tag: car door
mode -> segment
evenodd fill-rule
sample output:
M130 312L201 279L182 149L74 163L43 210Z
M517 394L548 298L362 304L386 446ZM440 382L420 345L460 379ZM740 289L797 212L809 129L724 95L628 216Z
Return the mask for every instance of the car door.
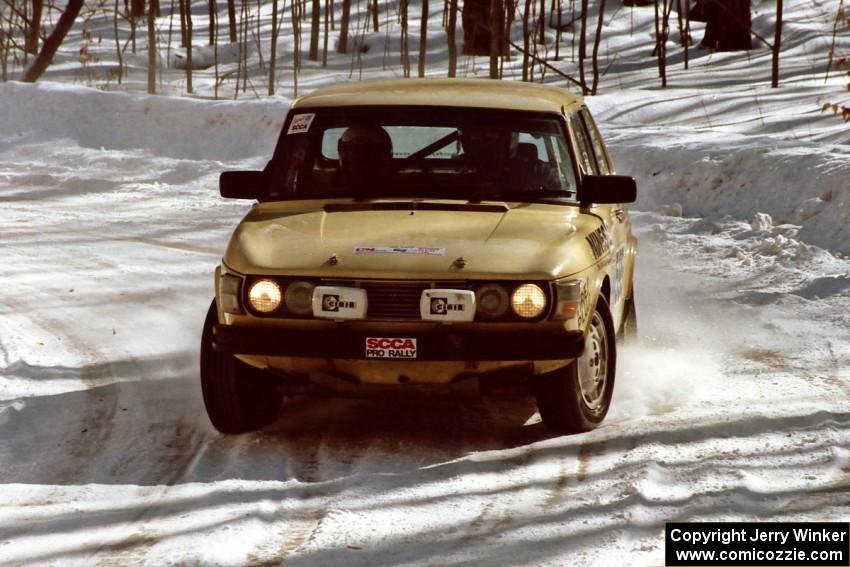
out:
M610 238L611 248L611 255L607 260L608 264L606 270L610 278L610 308L618 329L622 318L626 283L626 247L630 230L630 222L625 204L615 204L595 205L591 207L591 212L601 217ZM614 167L591 115L586 107L580 107L569 117L571 129L576 145L579 164L584 174L597 175L608 175L614 173Z

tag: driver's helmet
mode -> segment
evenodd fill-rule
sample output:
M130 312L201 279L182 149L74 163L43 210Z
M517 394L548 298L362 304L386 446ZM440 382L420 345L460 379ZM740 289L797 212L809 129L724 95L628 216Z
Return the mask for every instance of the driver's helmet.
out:
M382 127L377 126L351 127L346 130L339 139L337 144L341 170L353 184L358 185L378 179L386 173L392 160L392 142L390 136Z
M518 133L505 128L489 127L467 127L459 130L459 138L464 153L473 164L480 167L485 166L504 166L507 161L516 157L518 144Z

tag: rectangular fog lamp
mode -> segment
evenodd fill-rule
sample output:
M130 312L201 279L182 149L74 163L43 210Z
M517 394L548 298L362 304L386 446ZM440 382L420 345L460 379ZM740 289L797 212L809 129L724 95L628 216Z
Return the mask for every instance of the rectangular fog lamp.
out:
M474 291L466 290L442 289L427 289L422 292L420 303L420 315L423 320L446 322L470 322L474 320L476 308Z
M335 319L339 320L346 319L365 319L368 305L367 294L366 290L358 288L330 286L317 286L314 290L312 302L313 315L318 318Z

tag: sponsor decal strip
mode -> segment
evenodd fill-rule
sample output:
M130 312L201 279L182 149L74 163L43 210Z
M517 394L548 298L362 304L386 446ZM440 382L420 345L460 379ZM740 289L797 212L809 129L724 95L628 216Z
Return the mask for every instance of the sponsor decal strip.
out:
M359 246L354 248L354 254L358 255L369 254L390 254L413 255L440 256L445 256L445 248L409 246Z

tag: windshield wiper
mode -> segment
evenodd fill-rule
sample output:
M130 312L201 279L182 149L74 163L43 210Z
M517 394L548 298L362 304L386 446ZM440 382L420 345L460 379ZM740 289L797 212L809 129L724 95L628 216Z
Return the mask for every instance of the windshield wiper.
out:
M483 190L479 191L469 198L469 202L479 202L483 200L504 200L509 201L513 200L520 201L535 201L542 198L553 197L567 197L567 193L561 190L551 189L536 189L532 190L522 190L500 191Z

